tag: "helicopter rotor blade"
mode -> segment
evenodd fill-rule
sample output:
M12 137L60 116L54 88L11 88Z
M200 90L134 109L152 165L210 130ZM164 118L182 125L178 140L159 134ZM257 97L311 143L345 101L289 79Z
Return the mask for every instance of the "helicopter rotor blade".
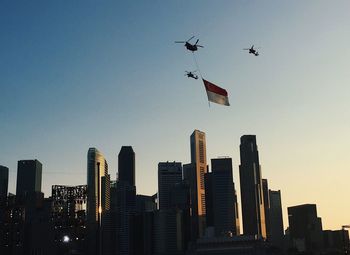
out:
M191 38L186 41L188 42L194 38L196 36L192 36Z
M195 44L196 46L197 44L199 41L199 40L198 38Z
M204 48L204 46L200 45L195 45L198 47Z
M251 50L249 48L245 48L242 50Z

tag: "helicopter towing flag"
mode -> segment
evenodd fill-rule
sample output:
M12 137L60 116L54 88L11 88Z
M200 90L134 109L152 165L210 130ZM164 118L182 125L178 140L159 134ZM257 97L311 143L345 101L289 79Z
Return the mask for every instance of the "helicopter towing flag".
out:
M226 90L204 79L202 79L207 93L208 99L208 101L223 105L229 106L228 94Z

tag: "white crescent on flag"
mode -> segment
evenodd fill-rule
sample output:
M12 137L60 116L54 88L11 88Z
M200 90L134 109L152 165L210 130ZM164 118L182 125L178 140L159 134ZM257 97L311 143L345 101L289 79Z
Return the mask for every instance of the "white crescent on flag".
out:
M228 106L230 105L229 103L228 94L226 90L204 79L202 79L207 93L208 99L211 103L212 102L219 104Z

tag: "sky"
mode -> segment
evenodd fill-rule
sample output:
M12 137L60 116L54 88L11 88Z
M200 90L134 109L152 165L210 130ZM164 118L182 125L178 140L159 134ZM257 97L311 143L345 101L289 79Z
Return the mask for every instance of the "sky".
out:
M350 136L350 78L349 74L350 44L350 2L346 0L311 0L279 1L275 0L165 1L158 0L146 1L41 0L31 1L3 0L0 4L0 164L10 168L9 192L15 193L17 161L24 159L38 159L43 165L43 191L48 197L54 184L77 185L86 184L86 160L88 147L96 147L106 156L112 180L116 178L118 153L122 145L132 145L136 154L136 184L138 194L154 194L157 190L157 162L168 161L190 162L190 136L195 128L206 133L208 161L219 156L233 157L234 179L239 196L239 149L240 137L245 134L256 134L263 177L268 179L270 189L281 190L285 229L288 225L286 207L307 203L317 203L318 214L322 219L324 229L340 229L341 225L349 224ZM191 53L174 41L187 39L194 35L204 47L195 53L201 73L204 78L226 89L229 93L230 107L208 104L204 87L200 80L190 79L184 76L185 70L190 71L197 69ZM259 47L260 55L256 57L242 50L252 45Z

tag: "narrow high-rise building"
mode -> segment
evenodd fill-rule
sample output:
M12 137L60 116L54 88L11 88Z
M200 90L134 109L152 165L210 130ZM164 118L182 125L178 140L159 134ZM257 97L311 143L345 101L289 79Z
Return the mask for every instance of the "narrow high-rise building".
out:
M135 154L132 147L130 146L122 146L122 147L118 156L118 180L124 182L128 183L131 186L135 186Z
M269 242L273 245L281 249L285 248L283 244L284 240L284 233L283 220L282 209L281 194L280 190L277 191L269 190L270 206L269 210L270 230L270 235Z
M244 235L255 235L259 237L266 238L266 232L264 204L263 196L261 171L258 152L255 135L245 135L241 137L240 154L241 163L239 168L241 193L242 214L243 222L243 231Z
M215 234L217 236L237 235L238 229L237 231L236 221L238 214L236 210L235 192L234 187L233 177L232 158L218 158L211 160L212 172L211 188L212 196L212 201L207 203L212 205L213 223ZM205 185L208 187L209 185Z
M266 237L268 241L270 238L270 221L269 217L270 205L270 199L269 195L268 180L266 179L262 179L262 187L263 193L264 209L265 219L266 233Z
M206 209L205 206L206 205L205 200L205 189L204 176L207 171L206 143L206 137L204 132L195 129L190 138L191 152L191 163L194 164L195 170L195 176L196 186L194 192L196 197L195 202L197 203L195 212L198 216L198 230L199 236L203 236L206 227L205 218Z
M175 184L180 183L182 180L182 164L179 162L160 162L158 165L158 198L159 208L160 210L164 209L168 209L171 208L171 191Z
M1 207L5 206L6 200L7 199L8 187L9 170L7 167L3 166L0 165L0 210L1 208Z
M134 219L136 212L136 197L135 174L135 154L131 146L122 146L122 147L118 156L118 179L116 185L116 200L117 224L117 250L119 255L134 255L136 251L135 250L135 233L137 226L133 225Z
M36 160L22 160L18 161L17 180L16 192L16 196L18 201L22 201L27 195L32 194L37 192L41 192L42 178L42 165L39 161L35 159Z
M95 148L89 148L87 156L87 230L87 234L88 254L101 254L102 248L102 216L105 212L109 210L110 201L109 200L109 183L105 181L108 174L108 165L102 153Z

